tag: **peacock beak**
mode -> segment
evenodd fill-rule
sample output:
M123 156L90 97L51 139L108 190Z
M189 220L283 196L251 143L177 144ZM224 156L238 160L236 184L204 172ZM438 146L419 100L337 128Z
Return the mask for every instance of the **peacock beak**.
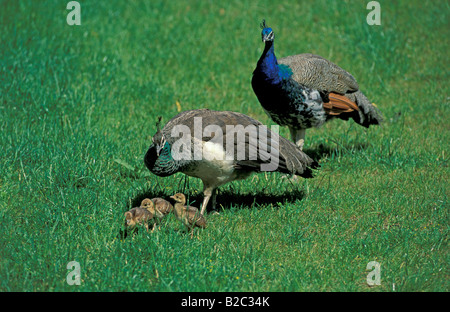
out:
M264 42L269 41L273 41L274 37L274 33L272 32L268 33L270 34L266 34L262 35L262 41Z

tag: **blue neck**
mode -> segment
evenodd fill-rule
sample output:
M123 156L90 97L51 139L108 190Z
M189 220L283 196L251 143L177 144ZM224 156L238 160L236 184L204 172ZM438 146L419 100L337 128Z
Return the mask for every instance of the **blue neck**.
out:
M274 52L274 46L273 42L266 42L264 51L260 58L258 62L258 66L259 70L260 71L266 75L270 80L274 80L274 82L278 82L279 78L278 72L279 72L278 64L277 59Z
M279 65L276 57L274 51L274 45L273 41L271 42L266 42L264 51L259 60L257 66L257 70L262 73L266 76L265 80L269 80L273 84L279 84L284 79L289 79L292 74L291 70L288 66L284 65Z

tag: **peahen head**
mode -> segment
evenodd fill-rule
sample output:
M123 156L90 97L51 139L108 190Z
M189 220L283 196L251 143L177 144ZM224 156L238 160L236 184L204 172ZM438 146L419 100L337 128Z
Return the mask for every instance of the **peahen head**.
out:
M156 150L156 156L159 157L167 142L166 141L164 136L161 131L160 126L162 116L159 116L156 125L157 131L155 135L152 138L153 145L155 146Z
M156 156L159 157L163 151L170 149L170 145L169 144L166 140L164 136L159 129L157 132L152 138L153 143L156 149Z
M153 143L148 150L144 158L145 165L150 171L157 175L162 177L171 175L177 172L180 165L180 163L174 160L171 153L171 147L169 143L159 131L153 138Z
M159 176L168 176L173 174L177 172L181 164L173 159L171 152L171 146L167 140L163 133L159 128L159 120L157 126L157 130L156 134L152 138L152 144L149 148L144 158L145 164L150 171Z
M274 38L274 34L272 29L271 28L266 26L265 21L264 19L260 25L262 29L261 37L262 35L262 41L265 42L273 42Z

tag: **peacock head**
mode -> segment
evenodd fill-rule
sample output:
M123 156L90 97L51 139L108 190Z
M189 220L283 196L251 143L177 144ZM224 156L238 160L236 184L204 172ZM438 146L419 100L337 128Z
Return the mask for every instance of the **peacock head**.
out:
M262 29L261 37L262 35L262 41L265 42L273 42L274 38L274 34L272 29L271 28L266 26L265 21L264 19L260 25Z

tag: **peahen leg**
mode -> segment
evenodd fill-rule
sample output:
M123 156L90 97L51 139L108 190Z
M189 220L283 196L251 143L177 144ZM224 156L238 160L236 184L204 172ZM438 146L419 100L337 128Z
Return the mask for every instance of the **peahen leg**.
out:
M212 207L213 209L212 214L214 214L215 215L220 213L216 210L216 201L217 193L217 189L215 189L213 190L212 199Z
M217 189L214 189L212 192L212 208L215 212L216 208L216 201L217 193Z
M213 194L214 189L211 187L206 187L205 185L204 189L203 194L204 192L204 198L201 209L201 215L204 215L204 213L206 209L207 205L209 201L209 200ZM213 205L215 200L214 198Z
M298 129L290 128L291 137L294 142L300 149L301 151L303 148L305 139L306 129Z

